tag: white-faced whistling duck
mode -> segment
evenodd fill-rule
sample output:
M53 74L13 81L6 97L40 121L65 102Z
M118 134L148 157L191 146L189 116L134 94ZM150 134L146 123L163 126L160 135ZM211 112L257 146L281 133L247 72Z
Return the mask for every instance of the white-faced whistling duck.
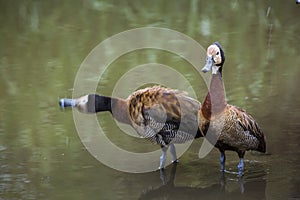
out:
M220 157L221 171L225 172L225 150L229 150L236 151L240 159L238 166L238 172L239 176L242 176L244 167L244 163L243 159L244 155L247 150L255 150L261 152L266 152L265 136L252 116L240 108L227 104L225 97L225 93L222 78L222 69L225 59L224 53L219 43L216 42L207 48L207 57L206 64L201 71L205 73L212 70L212 76L209 91L198 114L199 127L205 137L208 132L215 134L214 136L218 139L213 143L219 150L221 154ZM209 137L207 137L209 141Z
M114 118L118 121L132 126L140 136L160 145L162 149L162 154L160 158L160 169L164 168L166 157L166 152L169 146L173 162L178 162L174 143L183 143L187 141L201 136L197 121L197 116L201 106L200 102L189 97L183 92L158 86L154 86L136 91L126 99L114 98L95 94L91 94L75 99L60 99L59 103L61 108L70 107L76 107L80 112L87 113L105 112L106 111L110 112Z

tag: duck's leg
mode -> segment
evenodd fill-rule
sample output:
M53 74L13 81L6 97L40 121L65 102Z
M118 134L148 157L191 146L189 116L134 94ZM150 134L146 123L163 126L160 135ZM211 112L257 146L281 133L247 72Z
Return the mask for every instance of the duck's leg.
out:
M172 144L170 144L170 150L172 157L172 163L178 163L179 161L177 158L175 146L172 142Z
M237 167L238 167L238 174L240 178L243 174L244 166L244 161L243 156L244 158L245 151L242 151L238 152L238 155L240 159L239 163Z
M162 147L162 155L160 157L160 162L159 169L163 169L165 165L166 159L166 154L168 147L164 147L166 146Z
M245 190L244 187L242 176L239 176L238 178L238 182L241 194L243 194Z
M220 178L220 182L221 190L224 191L225 191L226 181L224 173L222 173Z
M221 150L220 151L220 157L221 171L224 172L225 170L225 159L226 161L225 151Z
M162 167L160 170L160 178L162 182L163 185L166 185L167 184L167 180L165 171Z

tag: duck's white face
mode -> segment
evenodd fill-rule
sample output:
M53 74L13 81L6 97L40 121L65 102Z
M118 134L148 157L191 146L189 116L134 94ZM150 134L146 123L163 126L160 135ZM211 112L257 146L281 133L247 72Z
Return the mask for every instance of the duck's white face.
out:
M220 64L222 61L221 53L220 49L217 45L213 44L214 45L210 45L207 50L207 56L212 58L214 61L215 65Z
M211 44L207 49L207 57L206 64L201 71L205 73L211 70L211 69L215 67L219 68L216 66L222 63L222 57L220 48L215 44Z
M86 96L83 96L77 99L76 104L77 107L79 111L84 113L88 113L87 105L88 101L88 95L84 95Z

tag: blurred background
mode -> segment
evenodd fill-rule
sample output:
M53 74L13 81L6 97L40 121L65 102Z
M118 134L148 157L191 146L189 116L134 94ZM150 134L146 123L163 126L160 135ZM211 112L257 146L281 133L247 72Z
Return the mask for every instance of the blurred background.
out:
M27 0L6 1L0 0L0 92L0 199L169 199L210 199L214 198L237 199L300 199L300 132L300 95L299 91L300 59L299 55L300 45L300 5L293 0L283 1L278 0L252 1L231 0L227 1L133 1L70 0L60 1L49 1ZM71 111L62 112L58 106L59 98L72 96L74 79L81 64L90 51L102 41L123 31L143 27L157 27L173 29L187 35L202 44L204 48L216 41L220 42L226 54L226 60L223 71L227 99L229 103L243 108L253 115L263 130L267 138L267 156L249 152L245 156L245 176L239 180L235 174L226 173L223 177L219 170L219 153L215 148L205 159L199 159L197 154L203 139L196 140L187 152L182 156L176 169L172 166L167 167L165 171L166 175L156 172L141 174L130 174L110 169L91 156L82 144L76 131ZM207 92L207 86L190 64L171 53L149 49L129 53L119 58L110 65L99 82L97 93L110 96L115 84L122 75L135 66L153 61L173 67L186 77L196 92L198 100L202 102ZM116 124L109 113L100 113L98 117L109 138L120 147L151 150L159 148L123 133ZM239 160L235 153L227 152L227 168L234 171Z

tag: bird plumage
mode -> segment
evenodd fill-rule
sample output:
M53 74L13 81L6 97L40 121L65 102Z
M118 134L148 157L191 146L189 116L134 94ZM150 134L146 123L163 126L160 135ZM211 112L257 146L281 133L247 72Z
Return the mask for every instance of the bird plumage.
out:
M225 171L225 151L228 150L236 151L238 153L240 160L238 167L239 171L239 175L241 175L244 167L243 159L244 155L247 150L254 150L262 152L266 152L266 148L265 137L254 118L244 110L236 106L230 105L226 102L225 93L222 77L222 69L225 58L224 53L221 47L217 42L207 48L207 61L205 67L201 70L204 72L213 71L209 91L198 114L199 127L203 135L218 148L221 153L220 161L221 163L221 170ZM208 130L210 130L210 134L214 134L207 137Z
M128 97L129 111L133 126L137 131L139 135L159 144L162 146L166 146L171 143L183 143L196 137L200 136L197 132L198 128L197 123L197 113L200 108L200 102L189 97L183 92L162 87L157 87L146 88L133 93L133 94Z
M227 104L224 113L224 121L220 123L222 123L222 128L215 128L221 130L221 132L218 138L217 142L215 146L223 151L228 150L239 151L256 150L262 152L266 152L265 144L264 135L256 122L250 114L238 107ZM215 119L209 119L210 122L212 125ZM213 129L214 127L209 127Z
M60 102L61 107L69 107L67 106L77 107L79 111L86 113L93 113L109 111L115 119L121 122L132 126L140 136L147 139L153 143L159 144L162 147L163 153L160 160L160 168L163 168L166 160L166 151L170 145L171 149L171 153L175 162L177 158L174 144L179 143L184 143L188 141L201 136L198 126L197 119L197 115L201 105L198 101L190 97L184 92L159 86L153 86L133 92L127 99L123 99L103 96L95 94L90 94L73 100L71 99L61 99Z

